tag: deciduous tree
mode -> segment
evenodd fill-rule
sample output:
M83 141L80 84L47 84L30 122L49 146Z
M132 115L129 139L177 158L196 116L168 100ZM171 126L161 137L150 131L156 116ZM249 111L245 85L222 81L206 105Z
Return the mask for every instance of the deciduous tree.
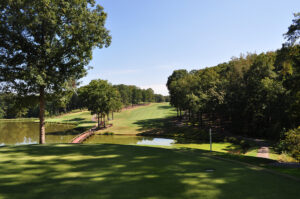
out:
M30 94L38 94L39 98L40 117L40 143L45 143L45 97L47 93L52 93L60 90L62 85L70 79L78 79L82 77L86 74L86 66L92 58L92 51L94 47L109 47L111 40L109 32L105 27L106 14L101 6L96 4L94 0L28 0L24 1L6 0L1 0L0 5L0 79L3 86L23 96Z

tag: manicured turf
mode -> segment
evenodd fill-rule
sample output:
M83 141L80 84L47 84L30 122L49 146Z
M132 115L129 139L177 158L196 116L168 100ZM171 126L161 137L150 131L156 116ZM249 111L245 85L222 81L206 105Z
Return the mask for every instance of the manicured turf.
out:
M36 145L0 147L0 198L12 199L17 198L93 198L104 198L108 199L123 198L166 198L215 198L230 199L253 198L275 199L298 198L300 194L300 182L282 176L251 168L241 164L212 158L204 155L203 150L193 149L168 149L138 146L118 145L105 145L48 145L40 146ZM206 172L205 169L215 169L215 172Z
M92 116L90 112L91 111L81 111L79 112L71 113L55 117L46 119L46 122L50 122L63 123L74 124L78 126L76 127L84 127L89 128L95 126L96 122L92 121Z
M114 120L110 122L113 123L113 127L110 128L106 130L100 131L100 133L107 131L113 132L115 134L129 134L134 135L143 132L142 125L137 122L141 121L158 119L168 118L166 117L174 116L176 113L174 109L170 107L169 103L153 103L147 106L143 106L127 110L125 110L119 113L115 113L114 118Z
M146 135L158 132L163 133L160 135L165 137L188 138L192 138L192 140L197 139L199 135L203 134L203 132L199 132L199 128L194 128L187 126L180 127L173 123L172 124L173 118L176 114L175 109L170 106L169 103L153 103L147 106L136 107L132 109L124 110L121 112L114 114L114 120L109 123L113 123L113 127L103 130L97 132L102 135L106 132L111 132L115 134L126 135L134 135L142 133L146 133ZM92 116L89 111L78 111L80 112L71 113L56 117L46 119L47 122L69 123L77 125L82 132L82 128L90 128L94 126L95 122L91 121ZM224 152L233 152L241 149L241 147L227 142L221 143L213 143L213 151ZM200 149L209 150L209 144L205 143L199 144L200 143L194 144L179 141L178 147L184 147ZM258 147L254 147L247 151L246 156L256 156ZM270 150L270 158L277 160L279 156L274 152Z

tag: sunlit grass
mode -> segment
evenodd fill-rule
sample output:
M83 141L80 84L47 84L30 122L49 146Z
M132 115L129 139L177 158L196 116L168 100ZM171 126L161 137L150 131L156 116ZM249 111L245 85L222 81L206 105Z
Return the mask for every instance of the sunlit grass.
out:
M66 145L49 145L9 146L0 148L0 198L28 198L32 199L37 198L128 198L226 198L232 199L239 198L297 198L300 193L298 188L300 185L297 181L246 166L242 164L217 159L209 156L209 152L197 149L171 149L151 147L120 145ZM210 168L214 168L215 172L205 172Z
M125 110L121 112L117 113L114 114L114 120L109 122L113 124L113 126L109 128L109 131L114 133L115 134L121 134L134 135L143 132L140 128L140 125L137 124L137 122L143 120L160 119L175 115L176 114L174 109L169 107L169 103L152 103L152 104L131 109ZM103 133L108 130L104 130L97 132L99 133Z
M212 151L221 152L234 152L239 149L240 149L240 147L231 143L225 142L223 143L213 143L212 146ZM200 149L209 151L210 149L210 144L208 143L204 143L202 144L175 144L174 147L182 148L186 147L187 148Z
M74 124L78 126L76 127L86 127L86 128L95 126L95 122L93 121L92 120L92 116L90 112L91 111L83 111L79 112L71 113L55 117L46 119L46 122L52 122L61 123Z

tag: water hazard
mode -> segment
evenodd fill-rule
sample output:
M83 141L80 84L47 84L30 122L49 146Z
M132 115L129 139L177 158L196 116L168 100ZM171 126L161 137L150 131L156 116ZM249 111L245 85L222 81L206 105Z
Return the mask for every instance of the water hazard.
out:
M35 144L39 142L39 123L29 122L0 122L0 145L16 145ZM46 143L69 143L74 136L75 136L72 130L76 126L72 125L62 124L46 123Z
M86 144L94 144L98 143L105 144L103 143L112 144L121 144L140 145L151 145L170 146L174 144L175 144L175 140L171 139L163 138L157 138L149 137L137 136L109 135L95 135L85 141L83 142Z
M29 122L0 122L0 146L7 145L16 145L37 144L39 141L39 123ZM105 143L112 144L119 144L142 145L151 145L170 146L175 144L175 140L171 139L163 138L159 138L139 136L107 135L94 135L82 143L87 144L101 144ZM69 143L79 132L73 130L75 126L73 125L50 123L46 123L46 143Z

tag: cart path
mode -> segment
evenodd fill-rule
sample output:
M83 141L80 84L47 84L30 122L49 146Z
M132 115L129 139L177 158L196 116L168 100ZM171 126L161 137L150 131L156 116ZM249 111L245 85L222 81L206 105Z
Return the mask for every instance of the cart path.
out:
M262 146L258 149L257 153L257 157L264 158L269 158L269 147L267 146Z

